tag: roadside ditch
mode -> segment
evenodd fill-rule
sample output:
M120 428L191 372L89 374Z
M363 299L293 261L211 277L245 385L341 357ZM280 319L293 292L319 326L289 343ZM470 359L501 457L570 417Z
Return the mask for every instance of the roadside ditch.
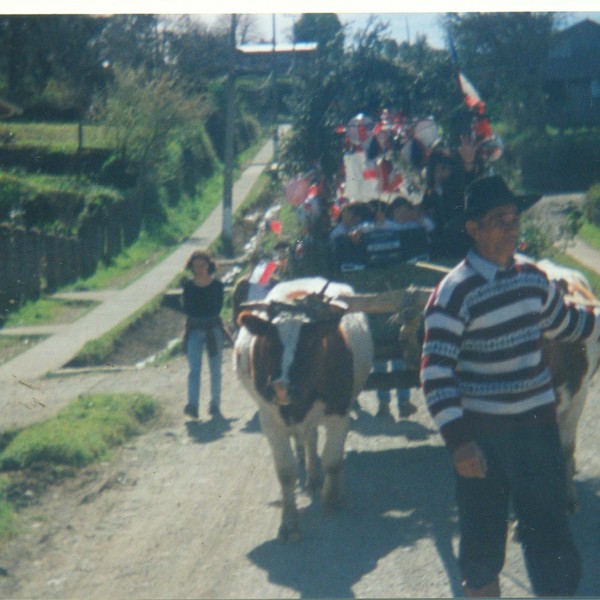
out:
M181 341L184 328L185 316L178 308L178 300L165 296L164 301L154 309L143 313L119 334L113 345L113 350L97 362L78 355L64 369L77 369L127 367L141 367L167 358L181 351ZM226 258L215 251L218 268L216 275L224 282L226 289L226 300L223 315L224 321L228 322L231 318L230 301L228 297L235 283L246 267L251 254L262 245L262 241L267 230L266 223L277 212L280 205L273 201L273 195L263 194L264 200L260 199L243 212L235 219L233 231L234 237L233 242L235 259ZM182 271L181 280L186 276Z

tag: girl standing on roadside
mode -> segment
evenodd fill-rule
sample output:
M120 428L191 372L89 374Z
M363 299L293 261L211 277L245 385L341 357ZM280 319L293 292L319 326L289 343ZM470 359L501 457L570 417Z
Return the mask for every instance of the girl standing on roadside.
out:
M214 275L216 268L215 262L206 251L196 250L188 260L185 268L192 272L193 278L185 282L183 289L183 309L187 317L185 326L184 345L189 366L187 403L184 409L184 414L193 418L198 418L199 413L200 386L203 348L206 346L209 364L211 401L209 407L209 412L213 418L220 418L221 370L223 339L223 330L220 315L223 306L224 294L224 285Z

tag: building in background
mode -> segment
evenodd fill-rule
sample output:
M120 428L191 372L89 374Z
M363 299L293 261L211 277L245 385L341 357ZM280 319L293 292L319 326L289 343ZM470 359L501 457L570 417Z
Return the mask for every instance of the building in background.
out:
M559 127L588 126L600 124L600 23L587 19L559 32L553 37L542 72L544 88L548 95L548 122Z

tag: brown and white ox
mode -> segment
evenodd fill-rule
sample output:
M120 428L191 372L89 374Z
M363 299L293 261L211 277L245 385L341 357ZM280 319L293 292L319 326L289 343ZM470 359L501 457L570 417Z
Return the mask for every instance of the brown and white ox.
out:
M576 472L575 456L577 427L585 404L590 382L600 363L600 342L596 339L591 339L584 342L558 342L546 340L544 344L545 359L551 371L558 399L557 412L561 441L566 463L569 504L572 511L576 510L578 504L574 480ZM404 358L409 367L418 368L421 354L424 299L423 292L418 293L408 297L398 311L401 323L399 339L404 349ZM563 291L573 303L599 306L588 280L583 274L575 270L557 265L550 260L544 259L536 263Z
M291 443L292 436L303 445L306 471L306 487L314 492L321 484L321 461L324 472L322 499L326 507L337 508L343 500L342 486L344 446L349 428L349 412L353 401L362 389L371 369L373 350L367 319L361 312L346 313L347 306L334 299L340 295L350 296L354 293L350 286L316 277L289 281L276 285L263 302L246 305L251 309L241 312L238 321L241 328L234 347L234 367L239 378L257 402L261 426L271 448L283 498L283 506L279 538L287 542L300 539L299 517L295 499L295 488L298 476L297 465ZM325 428L326 436L320 460L318 454L318 427L321 423Z

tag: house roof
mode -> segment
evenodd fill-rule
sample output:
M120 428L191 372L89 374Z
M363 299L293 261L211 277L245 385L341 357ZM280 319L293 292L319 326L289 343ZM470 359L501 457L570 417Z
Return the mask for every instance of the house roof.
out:
M284 43L276 44L274 50L278 53L305 52L314 51L317 47L317 42L297 42L295 43ZM273 45L270 43L257 43L255 44L246 44L238 46L238 50L245 54L268 53L273 52Z
M557 80L600 79L600 24L587 18L574 25L555 34L551 40L547 58L542 71L544 79L548 81Z

